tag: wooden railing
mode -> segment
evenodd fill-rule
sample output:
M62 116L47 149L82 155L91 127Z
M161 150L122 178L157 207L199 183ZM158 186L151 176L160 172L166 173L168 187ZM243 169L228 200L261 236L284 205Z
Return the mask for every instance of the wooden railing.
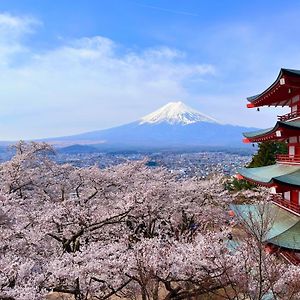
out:
M295 118L300 117L300 110L296 110L298 111L291 112L284 115L277 116L279 121L285 121Z
M295 212L299 214L300 214L300 206L292 203L288 200L283 198L282 196L278 194L274 194L272 197L272 201L278 204Z
M281 249L279 253L282 257L290 263L292 263L294 265L298 265L300 264L300 260L298 256L296 255L298 254L287 250Z
M277 157L276 158L277 162L296 163L300 163L300 155L295 155L283 154L279 154L275 156Z

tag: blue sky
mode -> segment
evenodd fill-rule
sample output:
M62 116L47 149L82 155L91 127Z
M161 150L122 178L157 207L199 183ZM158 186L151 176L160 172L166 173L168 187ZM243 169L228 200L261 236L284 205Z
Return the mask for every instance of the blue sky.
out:
M105 128L133 121L171 101L181 101L225 123L259 127L269 127L274 123L276 115L282 113L280 109L263 108L260 112L246 109L246 97L262 91L275 79L281 67L300 69L300 28L299 24L300 2L296 0L284 1L253 1L147 0L0 0L0 105L0 140L66 135Z

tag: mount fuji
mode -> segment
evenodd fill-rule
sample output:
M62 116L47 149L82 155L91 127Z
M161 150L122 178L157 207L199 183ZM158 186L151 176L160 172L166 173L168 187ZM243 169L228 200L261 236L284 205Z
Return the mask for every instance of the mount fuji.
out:
M243 127L220 123L215 119L200 112L188 106L181 102L170 102L164 106L134 122L109 129L94 131L71 136L47 139L43 140L59 146L71 146L74 151L74 145L92 145L102 150L120 149L125 150L133 150L176 149L196 147L215 147L236 148L242 146L242 132L254 130L251 128ZM83 146L76 146L79 148Z
M159 109L147 115L141 119L139 124L152 124L167 123L172 125L179 124L183 125L187 125L199 122L219 123L218 121L210 117L203 114L179 101L177 102L171 102L167 104Z

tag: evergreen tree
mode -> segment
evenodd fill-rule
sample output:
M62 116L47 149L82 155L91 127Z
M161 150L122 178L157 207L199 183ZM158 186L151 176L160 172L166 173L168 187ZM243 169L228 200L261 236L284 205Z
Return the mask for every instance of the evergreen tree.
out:
M259 142L258 151L253 157L252 160L249 164L248 167L258 167L271 165L276 163L276 155L279 154L283 154L287 153L287 144L286 144L282 142L272 141L269 141L260 143Z
M251 161L247 167L249 168L266 166L276 164L276 154L287 154L287 144L282 142L270 141L265 142L259 143L258 149L257 153L253 156ZM253 189L256 185L246 180L241 179L232 178L225 183L225 188L231 191L238 191L248 189Z

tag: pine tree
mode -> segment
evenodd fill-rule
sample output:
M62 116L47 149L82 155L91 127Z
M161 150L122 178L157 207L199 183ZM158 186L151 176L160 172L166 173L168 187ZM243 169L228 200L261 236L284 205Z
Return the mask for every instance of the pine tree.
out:
M276 164L276 154L287 154L287 144L280 142L268 141L266 142L259 143L258 152L253 156L251 161L247 167L249 168L266 166ZM225 188L231 191L237 191L251 189L255 188L256 185L243 179L232 178L225 183Z
M285 143L281 142L272 141L269 141L260 143L259 142L258 151L253 157L252 160L249 164L248 167L258 167L271 165L276 163L276 155L279 154L283 154L287 153L287 146Z

